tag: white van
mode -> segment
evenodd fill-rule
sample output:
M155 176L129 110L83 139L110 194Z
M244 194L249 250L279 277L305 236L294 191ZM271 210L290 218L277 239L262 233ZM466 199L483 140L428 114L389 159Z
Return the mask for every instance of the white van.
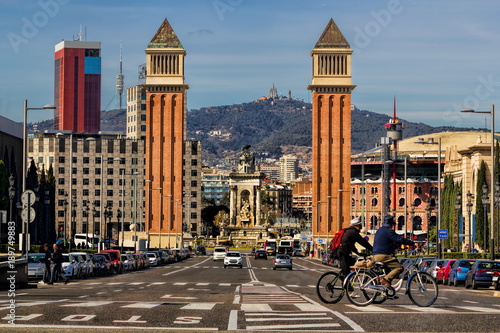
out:
M214 248L213 257L213 261L220 260L224 260L226 253L227 252L225 247L216 247Z

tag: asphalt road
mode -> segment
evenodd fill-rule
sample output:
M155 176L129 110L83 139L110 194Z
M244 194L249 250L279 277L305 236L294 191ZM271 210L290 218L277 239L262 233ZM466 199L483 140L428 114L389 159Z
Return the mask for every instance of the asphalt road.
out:
M248 256L244 258L243 270L236 267L223 268L223 262L213 262L211 255L194 257L182 262L127 274L73 281L68 284L40 285L36 288L17 290L15 298L15 326L8 323L11 309L6 291L0 293L0 330L22 332L73 332L83 330L119 330L125 332L149 331L194 332L212 331L229 332L241 331L332 332L491 332L500 331L500 294L492 289L469 290L462 287L440 286L440 297L433 306L426 308L417 307L400 291L400 299L387 301L383 304L358 307L350 304L345 298L335 305L322 304L315 292L315 284L320 275L330 268L313 259L305 258L294 258L294 270L282 269L272 270L272 257L268 260L256 260Z

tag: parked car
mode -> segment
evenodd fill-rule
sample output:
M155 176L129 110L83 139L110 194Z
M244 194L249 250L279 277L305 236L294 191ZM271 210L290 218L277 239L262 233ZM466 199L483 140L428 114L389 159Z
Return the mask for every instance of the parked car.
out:
M213 261L222 260L224 260L226 253L227 252L225 247L216 247L214 248L213 257Z
M92 255L86 252L72 252L71 254L78 260L80 260L80 256L83 260L83 264L81 264L82 270L80 273L80 276L85 278L86 277L92 276L94 273L94 266L93 259Z
M495 290L500 290L500 272L497 271L493 273L492 280L493 288L494 286Z
M449 277L449 273L452 266L456 261L456 259L445 259L443 264L437 272L436 275L436 279L438 283L448 284Z
M442 266L446 261L445 259L434 259L434 260L430 262L427 266L427 268L426 272L435 278L437 277L437 272Z
M493 277L495 272L500 272L500 261L484 260L477 260L470 268L466 275L465 282L465 288L473 287L472 288L477 290L478 286L482 286L489 287L493 285Z
M129 255L125 254L121 254L121 260L123 263L123 270L126 271L130 271L134 269L133 267L133 263Z
M203 246L198 246L195 250L195 254L198 255L206 255L206 248Z
M257 250L256 250L254 254L254 258L255 260L259 259L263 259L267 260L267 254L265 250L261 249Z
M224 268L228 267L229 266L238 266L241 270L242 266L242 255L238 252L234 251L230 251L226 253L224 259Z
M159 255L157 252L147 252L146 254L148 258L149 264L151 266L157 266L160 264L160 260Z
M112 265L111 263L105 255L101 254L94 254L93 257L94 257L95 271L95 275L101 276L108 275L112 274Z
M82 279L87 277L87 265L83 256L77 253L70 253L70 254L74 259L76 263L77 269L77 273L73 276L76 278Z
M287 254L277 254L273 262L273 270L276 270L276 268L287 268L290 270L292 270L292 261L291 257Z
M448 285L458 286L461 283L465 282L465 278L468 271L475 261L474 259L457 259L456 261L450 270L448 282Z
M113 265L114 270L119 274L123 273L123 263L121 260L121 254L119 250L104 250L99 253L108 253L111 259L111 261Z
M62 271L62 275L69 278L74 278L78 277L79 271L79 264L76 260L72 255L67 253L63 253Z
M44 275L45 269L45 261L44 263L45 254L43 253L29 253L28 256L28 279L42 279Z

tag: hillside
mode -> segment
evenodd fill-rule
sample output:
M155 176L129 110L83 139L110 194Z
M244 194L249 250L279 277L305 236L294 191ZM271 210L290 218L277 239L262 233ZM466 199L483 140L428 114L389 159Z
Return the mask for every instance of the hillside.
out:
M290 100L286 99L278 100L265 99L246 103L222 106L206 107L189 111L187 117L188 131L188 139L202 140L204 164L215 165L224 161L228 163L236 157L242 146L251 144L259 157L269 157L276 158L288 153L296 154L305 162L309 160L311 151L311 104L298 100ZM389 116L368 111L355 109L352 113L352 153L362 152L375 147L385 133L384 125L389 121ZM102 113L101 122L101 130L106 131L120 131L125 133L126 120L125 111L111 110ZM402 119L406 126L403 138L445 131L465 131L470 130L465 128L445 127L434 127L421 123L415 123L407 122ZM36 125L39 132L53 127L52 119L31 125Z

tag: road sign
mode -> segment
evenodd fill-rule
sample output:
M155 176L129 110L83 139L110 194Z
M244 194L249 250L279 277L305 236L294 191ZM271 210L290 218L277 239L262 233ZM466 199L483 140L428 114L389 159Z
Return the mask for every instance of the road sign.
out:
M29 222L33 222L35 218L36 214L35 209L32 207L24 207L21 214L23 222L24 222L28 221L28 211L29 209Z
M448 239L448 231L447 229L443 229L438 231L438 238L441 239Z
M34 204L36 198L35 195L34 191L30 190L25 190L27 191L24 191L21 197L21 202L22 200L23 205L28 206L28 205L30 206Z

